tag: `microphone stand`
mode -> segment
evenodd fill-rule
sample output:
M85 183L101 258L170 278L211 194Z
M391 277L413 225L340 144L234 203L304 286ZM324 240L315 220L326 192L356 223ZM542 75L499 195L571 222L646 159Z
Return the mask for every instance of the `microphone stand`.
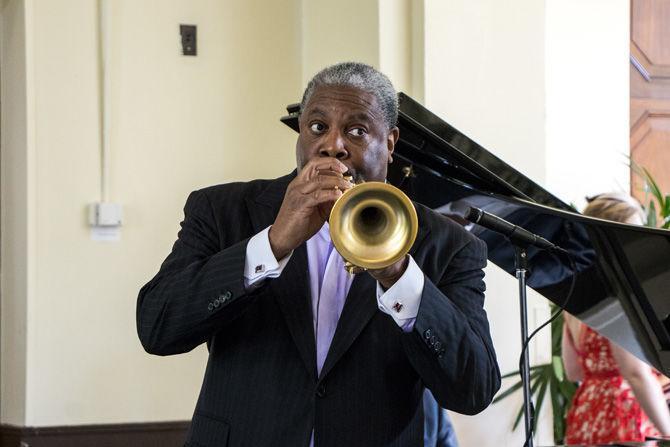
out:
M526 247L532 245L543 250L555 250L567 252L546 239L527 230L520 226L511 223L498 216L475 207L470 207L465 215L465 219L502 235L506 236L515 249L515 275L518 281L519 288L520 318L522 354L520 369L522 382L524 402L523 406L526 437L523 447L533 447L533 425L532 404L530 386L530 372L528 342L528 323L526 285L527 264L528 264Z
M532 406L530 387L530 378L529 349L523 349L528 339L528 322L527 303L526 284L527 262L527 252L525 247L515 244L515 275L518 281L519 289L520 317L521 343L523 354L522 362L520 366L521 372L524 403L523 404L526 439L523 447L533 447L533 424L531 412Z

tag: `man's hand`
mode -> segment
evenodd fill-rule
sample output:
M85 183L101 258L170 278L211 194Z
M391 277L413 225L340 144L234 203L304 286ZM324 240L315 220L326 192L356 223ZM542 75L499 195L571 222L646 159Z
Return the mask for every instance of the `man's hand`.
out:
M270 229L269 236L270 245L277 260L282 259L301 244L313 236L323 225L326 220L335 201L342 195L343 191L352 188L353 184L343 178L343 173L348 170L347 166L335 158L326 157L313 159L306 163L297 176L288 186L280 210L274 223Z
M407 269L409 259L407 255L406 255L395 263L382 269L368 270L371 276L377 280L386 291L396 283Z

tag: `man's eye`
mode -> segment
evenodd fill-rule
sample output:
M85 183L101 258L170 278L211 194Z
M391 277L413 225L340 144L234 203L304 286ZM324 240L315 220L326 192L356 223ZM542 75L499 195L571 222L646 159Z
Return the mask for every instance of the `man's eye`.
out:
M314 123L310 125L310 130L315 133L320 133L325 130L325 126L321 123Z
M351 135L359 137L363 136L366 134L366 130L365 129L360 127L355 127L357 128L352 128L349 132Z

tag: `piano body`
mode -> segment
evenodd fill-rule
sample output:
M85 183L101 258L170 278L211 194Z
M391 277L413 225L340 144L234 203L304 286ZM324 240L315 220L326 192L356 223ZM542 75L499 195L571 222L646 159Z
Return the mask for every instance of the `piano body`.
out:
M389 181L400 188L412 199L451 216L463 216L470 205L481 208L544 237L569 252L576 268L576 273L567 258L529 247L528 251L530 272L526 283L552 302L562 307L600 333L665 374L670 376L670 231L616 223L584 216L495 156L405 94L399 93L399 117L400 139L395 148L394 163L390 165ZM514 275L514 248L504 236L475 225L472 231L487 243L490 261ZM280 120L296 131L299 105L287 106L289 114ZM574 276L575 288L569 303L564 303Z

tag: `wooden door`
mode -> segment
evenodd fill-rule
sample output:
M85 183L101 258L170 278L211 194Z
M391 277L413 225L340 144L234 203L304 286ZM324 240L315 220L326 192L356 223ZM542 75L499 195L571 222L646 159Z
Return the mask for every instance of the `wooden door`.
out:
M664 193L670 194L670 0L631 0L630 87L631 102L630 115L631 130L630 135L630 148L632 161L648 169L656 180ZM631 171L631 193L640 200L644 201L643 181Z

